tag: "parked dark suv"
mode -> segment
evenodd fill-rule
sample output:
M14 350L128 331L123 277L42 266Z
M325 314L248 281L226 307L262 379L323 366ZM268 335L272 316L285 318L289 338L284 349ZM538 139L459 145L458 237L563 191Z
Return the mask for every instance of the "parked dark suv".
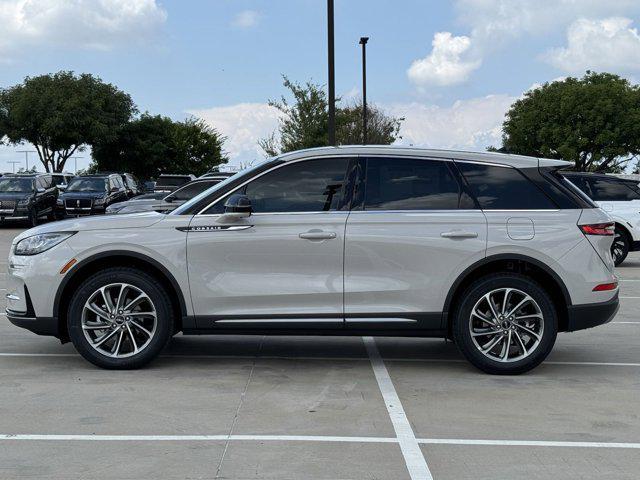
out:
M58 212L63 216L74 216L89 215L99 213L104 213L106 207L113 203L123 201L127 199L127 193L122 178L120 174L97 174L93 175L78 176L72 179L65 190L59 197L57 201Z
M5 174L0 180L0 222L4 223L5 219L20 220L27 220L31 226L36 226L40 217L46 216L50 219L54 219L54 213L58 192L52 181L52 176L48 174Z
M137 178L133 175L129 173L125 173L121 175L127 194L127 198L132 198L142 193L142 188L141 190L140 184Z

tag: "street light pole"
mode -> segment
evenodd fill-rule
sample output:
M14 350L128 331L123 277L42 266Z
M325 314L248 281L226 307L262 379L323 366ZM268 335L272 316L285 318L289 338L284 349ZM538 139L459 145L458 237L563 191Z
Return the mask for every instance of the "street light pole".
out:
M327 0L328 32L328 139L329 145L336 146L335 96L335 67L334 44L334 0Z
M23 151L16 151L19 153L24 153L25 155L25 161L26 169L25 171L29 172L29 166L28 157L29 153L38 153L35 151L31 151L25 150Z
M81 159L85 157L78 156L74 156L69 158L73 158L75 162L75 169L74 173L77 174L78 170L77 161L79 158Z
M13 170L12 168L14 175L15 173L15 168L16 164L18 164L23 163L20 161L9 161L6 163L8 163L12 164Z
M368 115L367 106L367 90L366 67L366 45L370 37L361 37L359 44L362 45L362 72L363 106L363 110L362 114L363 118L363 144L367 144Z

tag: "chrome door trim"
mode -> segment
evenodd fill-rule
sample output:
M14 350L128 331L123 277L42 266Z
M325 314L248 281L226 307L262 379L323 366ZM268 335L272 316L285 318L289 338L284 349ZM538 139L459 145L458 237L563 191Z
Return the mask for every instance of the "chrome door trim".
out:
M346 323L416 323L419 321L415 319L401 318L381 318L376 317L372 318L346 318Z
M213 324L252 324L275 323L280 323L284 324L291 323L328 323L343 324L343 319L341 318L330 319L324 318L301 318L279 319L273 319L266 318L262 319L229 319L215 320Z

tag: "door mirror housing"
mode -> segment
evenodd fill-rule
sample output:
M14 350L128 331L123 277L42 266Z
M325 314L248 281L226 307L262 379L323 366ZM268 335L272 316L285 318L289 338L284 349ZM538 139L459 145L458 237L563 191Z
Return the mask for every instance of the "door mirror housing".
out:
M252 212L252 208L251 201L248 196L241 194L234 194L229 197L225 203L225 216L228 217L241 218L245 218L250 216Z
M40 187L36 189L37 193L44 193L46 190L43 188Z
M63 191L66 190L67 186L66 184L61 184L57 186L58 189Z
M164 198L164 202L171 203L175 200L175 197L172 195L170 195Z
M115 193L120 191L119 187L115 186L113 186L110 190L111 193Z

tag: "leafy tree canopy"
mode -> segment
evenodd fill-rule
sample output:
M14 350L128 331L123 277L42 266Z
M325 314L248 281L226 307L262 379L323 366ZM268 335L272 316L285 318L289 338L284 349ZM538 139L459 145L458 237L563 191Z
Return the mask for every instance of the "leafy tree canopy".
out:
M93 163L91 167L92 171L109 170L130 172L142 179L154 178L163 173L190 173L197 176L205 173L212 168L227 162L228 158L223 150L224 137L200 119L188 119L182 122L176 122L167 117L150 115L145 113L122 128L114 139L93 145L92 153Z
M515 102L507 114L503 127L503 147L498 151L542 157L563 159L573 162L577 171L615 172L640 153L640 88L616 74L587 72L581 79L571 77L550 83L526 92L523 98Z
M131 97L114 86L103 82L98 78L89 74L76 75L72 72L62 71L57 73L26 78L22 84L0 90L0 139L4 138L5 143L16 145L27 141L33 144L46 171L62 171L68 158L87 145L113 140L120 128L125 125L136 111Z
M278 109L282 114L278 131L279 142L275 133L269 137L260 141L260 145L268 156L274 156L278 154L295 150L324 146L328 146L328 100L321 85L308 82L303 85L291 81L285 76L283 84L293 98L291 102L284 96L278 101L269 101L270 105ZM363 143L362 102L356 104L336 107L336 139L338 144L345 145ZM367 135L369 144L390 144L400 138L399 131L403 119L388 116L380 109L374 105L368 105L368 131Z

